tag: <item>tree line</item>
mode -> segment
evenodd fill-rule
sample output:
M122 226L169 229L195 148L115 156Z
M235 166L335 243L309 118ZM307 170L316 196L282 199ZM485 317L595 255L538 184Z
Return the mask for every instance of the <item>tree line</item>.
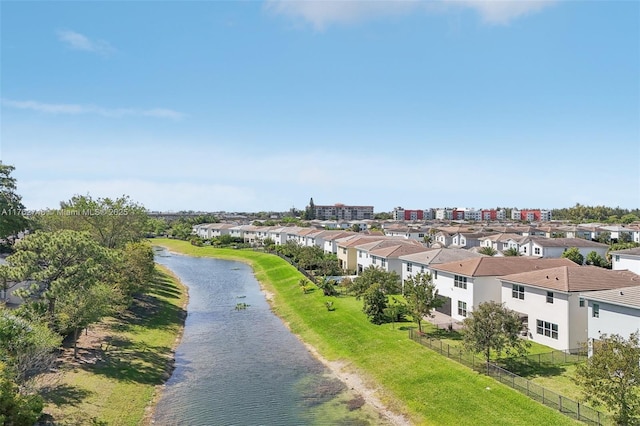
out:
M626 209L618 207L608 207L603 205L599 206L588 206L577 203L572 207L556 209L552 209L552 217L556 220L566 220L577 223L599 222L628 224L634 222L640 221L640 209Z
M0 164L0 213L4 210L0 228L0 239L5 240L5 248L11 253L0 267L0 287L6 298L11 290L23 302L11 310L5 305L5 300L0 300L0 424L33 425L43 410L43 400L34 392L32 379L52 366L64 338L72 339L75 357L79 332L107 316L116 315L126 310L136 296L144 291L154 274L154 256L151 246L143 240L149 224L146 209L126 196L115 198L94 198L89 195L77 196L60 203L60 208L33 215L25 215L20 196L16 192L16 181L11 176L14 167ZM22 233L27 234L18 240L15 236Z

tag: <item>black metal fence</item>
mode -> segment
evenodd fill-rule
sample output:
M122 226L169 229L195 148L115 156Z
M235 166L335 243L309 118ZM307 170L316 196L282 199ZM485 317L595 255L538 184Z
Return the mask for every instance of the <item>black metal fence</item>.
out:
M574 364L586 361L588 358L588 354L585 348L579 348L577 349L571 349L564 351L559 350L543 353L515 357L501 358L496 360L497 364L512 363L522 363L542 365Z
M433 350L474 370L487 375L545 405L555 409L568 416L591 425L606 426L615 424L608 415L581 403L545 388L525 378L511 372L493 363L487 363L484 358L479 357L474 354L464 350L461 346L448 344L439 339L432 338L415 330L409 330L409 338ZM520 358L527 363L551 363L556 364L580 362L585 359L581 353L572 354L569 350L565 358L564 351L554 351L549 353L522 357L505 359L500 359L501 363L508 364Z

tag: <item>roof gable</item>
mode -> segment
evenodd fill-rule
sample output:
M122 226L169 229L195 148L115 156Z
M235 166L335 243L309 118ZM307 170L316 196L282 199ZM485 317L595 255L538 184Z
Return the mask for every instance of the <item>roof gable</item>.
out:
M626 270L615 271L593 266L584 266L574 265L572 266L564 266L509 275L501 277L501 280L539 287L566 292L592 291L610 289L640 285L640 276Z
M567 259L540 259L525 257L510 256L504 257L498 257L485 256L477 258L445 263L432 268L442 271L468 276L500 276L512 274L539 269L545 269L553 267L575 265L575 263Z

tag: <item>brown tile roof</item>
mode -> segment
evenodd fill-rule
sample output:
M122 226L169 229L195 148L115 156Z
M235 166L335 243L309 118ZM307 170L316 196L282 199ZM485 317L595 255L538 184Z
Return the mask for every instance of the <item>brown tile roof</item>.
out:
M422 247L414 245L401 244L403 245L398 245L382 248L371 250L370 254L381 257L388 258L397 258L401 256L424 251L429 250L425 247Z
M534 237L528 237L530 240L543 247L582 247L605 248L609 245L601 243L588 240L581 238L556 238Z
M526 257L490 257L482 257L446 263L431 267L435 270L444 271L467 276L501 276L539 269L546 269L559 266L566 266L575 265L575 263L567 259L538 259Z
M459 260L463 260L486 256L481 254L472 252L464 249L438 248L431 248L426 251L408 255L402 256L402 259L410 262L414 262L426 265L447 263Z
M575 264L572 266L563 266L547 269L514 274L501 277L501 280L566 292L573 292L603 290L640 285L640 276L627 270L623 270L615 271L593 266L580 266Z
M405 241L403 237L376 236L372 235L367 235L365 236L361 235L357 235L338 242L338 246L342 248L345 247L353 247L367 244L368 243L378 243L384 241L391 241L397 245L399 241Z
M585 299L596 301L609 303L622 306L630 307L636 309L640 309L640 285L632 287L626 287L617 289L597 291L586 293L583 295Z

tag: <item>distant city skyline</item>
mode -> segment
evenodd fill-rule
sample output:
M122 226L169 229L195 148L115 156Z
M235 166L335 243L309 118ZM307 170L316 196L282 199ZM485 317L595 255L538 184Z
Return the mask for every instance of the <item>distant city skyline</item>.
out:
M75 194L114 198L126 194L150 210L254 212L304 209L311 196L317 204L373 205L376 212L439 207L556 209L581 204L635 209L640 205L640 6L639 2L501 1L343 1L331 2L270 0L263 2L5 2L0 5L0 161L14 166L19 192L27 209L56 208Z

